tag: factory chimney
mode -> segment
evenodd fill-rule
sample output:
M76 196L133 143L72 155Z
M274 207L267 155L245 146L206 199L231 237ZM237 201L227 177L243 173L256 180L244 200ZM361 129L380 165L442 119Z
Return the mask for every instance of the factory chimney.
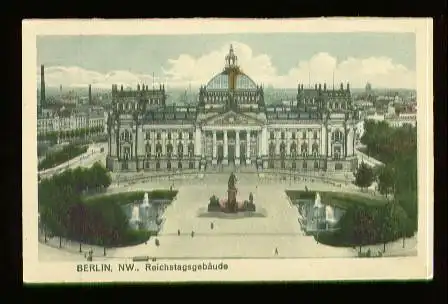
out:
M89 84L88 93L88 99L89 105L92 105L92 95L91 88L91 84Z
M43 106L44 108L46 99L45 94L45 74L44 76L45 70L44 65L41 65L41 83L40 98L40 102L42 108Z

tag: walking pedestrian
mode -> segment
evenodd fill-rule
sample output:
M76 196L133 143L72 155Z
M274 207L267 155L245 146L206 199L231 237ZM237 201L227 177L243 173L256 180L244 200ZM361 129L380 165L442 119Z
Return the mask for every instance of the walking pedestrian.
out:
M191 232L191 237L194 237L194 231Z
M214 228L214 224L212 221L210 227L212 231Z
M277 257L278 253L278 248L276 246L275 250L275 254Z
M179 228L177 232L178 236L180 236L180 232Z

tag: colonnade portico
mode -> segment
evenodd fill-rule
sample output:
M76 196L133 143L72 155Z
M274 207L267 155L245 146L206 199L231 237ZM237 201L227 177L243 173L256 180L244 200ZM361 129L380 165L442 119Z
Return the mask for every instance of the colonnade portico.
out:
M255 163L256 157L260 158L268 153L266 150L263 154L263 147L267 147L267 145L262 143L266 141L263 137L262 127L248 127L244 126L238 127L210 127L206 126L201 130L204 137L205 146L208 139L210 142L210 132L211 134L211 144L212 146L211 153L207 153L206 148L203 148L203 156L211 155L211 161L212 165L216 165L219 163L223 165L227 165L232 163L236 165L243 165L242 160L244 159L245 164L248 165Z

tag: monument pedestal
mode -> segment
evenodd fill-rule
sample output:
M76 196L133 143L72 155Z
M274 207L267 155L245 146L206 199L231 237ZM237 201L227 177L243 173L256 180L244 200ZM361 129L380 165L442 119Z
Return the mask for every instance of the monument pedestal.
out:
M238 210L237 201L236 199L237 189L233 188L234 189L228 189L228 190L227 211L230 212L237 212Z

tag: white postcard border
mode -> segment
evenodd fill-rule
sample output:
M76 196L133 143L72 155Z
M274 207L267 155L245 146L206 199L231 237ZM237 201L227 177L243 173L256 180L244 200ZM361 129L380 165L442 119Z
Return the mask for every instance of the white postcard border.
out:
M124 281L128 282L177 281L241 281L352 280L397 280L431 278L433 273L433 147L432 37L432 19L378 18L318 18L297 20L289 19L282 20L252 19L235 20L229 19L183 19L147 20L23 20L22 41L22 79L23 83L22 108L22 119L23 137L22 141L23 187L23 282L111 282ZM416 32L418 127L418 162L419 212L418 257L412 257L369 259L255 259L221 260L229 266L227 270L220 271L176 272L95 272L85 273L76 271L76 263L48 263L38 261L37 216L37 182L36 127L37 123L36 72L37 53L36 48L36 35L134 35L153 34L157 35L248 33L313 32L363 32ZM182 264L203 262L182 260ZM214 259L213 263L222 262Z

